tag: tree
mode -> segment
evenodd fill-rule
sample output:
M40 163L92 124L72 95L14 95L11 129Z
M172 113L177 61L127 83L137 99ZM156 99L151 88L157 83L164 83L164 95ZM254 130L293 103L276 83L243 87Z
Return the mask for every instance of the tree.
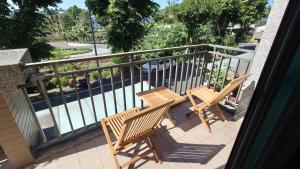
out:
M123 51L128 51L134 47L145 35L146 31L144 23L151 20L151 16L157 11L159 6L154 2L150 0L95 0L86 0L86 4L88 7L97 17L98 22L103 26L106 26L107 34L107 41L112 47L112 52Z
M91 31L89 23L89 19L88 12L84 10L83 10L78 14L80 15L76 16L76 20L74 20L75 24L68 29L65 33L66 38L69 40L77 41L81 39L82 40L87 39L85 38L91 37Z
M59 17L61 21L62 26L65 31L68 31L73 28L72 27L76 25L76 21L77 21L80 14L83 10L79 8L75 5L67 9L64 13L59 16Z
M58 35L60 34L62 30L59 18L59 14L62 9L58 9L57 7L53 8L55 9L47 8L44 9L46 17L47 18L45 22L46 22L46 29L50 32L55 34Z
M44 22L45 18L43 14L39 13L39 9L43 8L47 8L50 6L56 6L57 3L61 2L61 0L32 0L28 1L20 0L11 0L17 7L16 9L10 8L10 7L6 0L1 1L1 8L5 9L3 14L1 14L0 41L0 48L8 49L15 48L27 48L32 49L36 45L35 41L37 36L41 36L44 35L42 29ZM32 56L34 60L40 60L39 56Z
M251 0L247 1L244 1L239 3L239 16L237 19L237 23L241 25L241 29L237 32L237 37L236 35L237 41L243 40L244 39L246 35L245 33L248 32L249 29L251 24L254 24L267 14L266 12L268 9L267 4L267 0Z
M182 23L176 22L178 23L168 24L163 24L151 23L149 27L149 31L148 33L143 40L143 41L136 46L135 49L140 50L148 50L158 48L174 47L177 46L185 45L187 40L186 28L184 24ZM167 56L171 56L173 51L172 51L163 51L165 52L161 52L150 54L146 54L142 57L151 58Z
M207 43L204 38L198 36L202 34L204 36L208 35L205 33L207 32L215 38L210 37L209 39L218 43L224 44L224 42L228 42L228 38L233 38L228 33L227 29L230 25L234 25L238 24L242 26L239 32L236 37L239 37L234 41L238 42L243 39L244 36L251 24L253 24L261 18L264 14L264 10L267 4L266 0L250 0L246 1L236 0L209 0L211 1L203 0L184 0L180 6L177 15L178 19L186 25L188 31L188 35L191 43Z
M66 40L77 41L83 40L83 41L90 37L91 37L91 33L89 20L89 16L88 11L85 10L77 7L78 6L73 6L69 8L68 8L64 13L59 16L62 27L64 31L64 36Z
M160 10L154 15L154 19L156 23L167 24L172 24L178 22L178 19L176 15L178 12L180 4L179 5L178 0L174 0L172 1L168 1L168 6L163 9Z

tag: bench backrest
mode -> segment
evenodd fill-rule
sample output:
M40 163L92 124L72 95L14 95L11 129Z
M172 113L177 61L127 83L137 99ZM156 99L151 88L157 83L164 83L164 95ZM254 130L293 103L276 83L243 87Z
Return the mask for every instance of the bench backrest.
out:
M209 101L211 105L215 104L223 100L225 96L229 95L232 91L242 84L242 82L246 80L251 74L247 74L232 80L229 84L224 87L216 96Z
M167 112L174 101L175 100L169 100L164 103L160 104L159 105L147 108L137 113L132 114L126 117L124 121L124 126L122 135L119 141L124 142L126 142L143 135L149 132L155 128Z

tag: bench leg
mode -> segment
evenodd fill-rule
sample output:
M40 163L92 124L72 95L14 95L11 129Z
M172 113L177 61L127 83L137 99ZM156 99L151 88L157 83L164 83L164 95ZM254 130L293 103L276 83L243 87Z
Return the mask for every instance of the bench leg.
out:
M224 121L226 122L227 120L225 116L223 111L222 110L217 103L214 107L218 113L219 117Z
M115 164L117 169L122 169L122 167L120 165L116 156L116 154L114 154L113 157Z
M205 113L203 111L199 111L198 113L197 111L197 114L201 121L204 128L210 133L211 133L211 129L207 120L206 122L206 118L205 120L203 113Z

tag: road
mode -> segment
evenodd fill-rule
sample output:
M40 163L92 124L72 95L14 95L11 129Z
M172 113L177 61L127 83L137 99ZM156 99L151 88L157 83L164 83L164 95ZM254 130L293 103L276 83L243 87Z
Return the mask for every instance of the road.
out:
M49 44L57 48L62 49L74 49L88 48L94 50L91 52L86 53L82 54L72 55L69 57L73 58L80 57L94 56L95 54L94 49L94 45L92 44L88 44L72 43L68 43L65 41L60 41L56 42L50 42ZM111 54L111 50L107 44L96 44L97 54L100 55L104 55Z

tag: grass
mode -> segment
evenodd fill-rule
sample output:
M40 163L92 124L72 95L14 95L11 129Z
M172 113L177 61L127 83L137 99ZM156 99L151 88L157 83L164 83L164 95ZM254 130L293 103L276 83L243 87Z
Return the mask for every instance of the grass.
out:
M92 49L85 48L77 49L62 49L55 48L49 52L53 55L53 58L50 60L55 60L67 58L67 56L71 55L80 54L87 53L92 51Z

